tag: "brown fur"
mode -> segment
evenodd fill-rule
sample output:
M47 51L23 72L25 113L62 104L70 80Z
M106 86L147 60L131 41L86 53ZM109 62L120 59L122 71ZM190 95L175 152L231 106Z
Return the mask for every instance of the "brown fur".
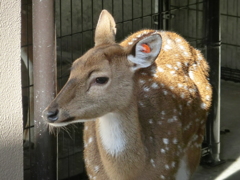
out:
M212 94L211 87L207 79L208 75L208 66L200 52L192 47L181 37L175 33L171 32L148 30L144 30L133 34L118 45L112 42L112 33L108 38L111 40L104 41L101 35L96 31L95 41L100 37L100 42L97 42L95 47L74 62L69 80L63 89L52 103L45 111L46 112L57 107L59 111L59 116L57 121L51 124L64 122L67 118L78 119L86 119L84 131L84 140L85 144L84 157L89 178L104 180L110 179L123 180L136 180L175 179L179 168L181 159L186 156L186 165L189 172L189 178L195 170L199 163L201 151L201 145L204 135L207 113L210 107ZM110 112L117 112L121 117L121 123L119 127L123 129L127 140L125 150L116 154L112 154L104 149L99 130L101 119L97 119L99 118ZM136 45L140 40L158 33L162 39L162 45L161 50L154 63L149 67L140 69L133 72L130 68L134 65L127 60L128 54L132 52ZM107 75L110 79L107 85L101 86L94 84L94 78ZM96 119L95 121L87 121L91 119ZM74 78L74 82L68 83ZM113 26L111 21L110 29Z

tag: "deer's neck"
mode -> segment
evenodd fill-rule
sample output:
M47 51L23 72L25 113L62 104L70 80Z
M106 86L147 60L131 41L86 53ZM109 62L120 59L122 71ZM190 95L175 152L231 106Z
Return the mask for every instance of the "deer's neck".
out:
M140 127L139 124L138 118L137 107L133 105L121 111L108 113L100 118L99 118L97 126L100 138L100 142L102 146L102 147L106 152L108 154L113 156L117 156L122 153L126 151L126 147L128 149L132 146L137 144L132 142L133 140L136 142L141 143Z

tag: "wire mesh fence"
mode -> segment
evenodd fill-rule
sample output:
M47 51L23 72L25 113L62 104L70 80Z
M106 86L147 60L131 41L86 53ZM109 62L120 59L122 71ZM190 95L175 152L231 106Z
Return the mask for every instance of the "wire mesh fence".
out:
M240 36L239 32L240 24L240 2L237 0L230 0L232 1L225 0L221 0L221 21L222 21L221 25L222 37L221 35L222 41L222 51L221 55L222 55L221 59L222 61L221 65L222 65L221 71L222 79L228 80L236 82L240 82L240 63L239 59L240 55Z
M102 9L107 9L115 18L117 25L117 34L116 41L119 42L132 33L138 30L145 28L170 30L178 33L184 37L195 47L201 50L206 58L206 39L205 6L204 7L205 0L185 0L181 1L175 0L105 0L98 1L94 0L71 0L67 1L63 0L55 0L55 16L57 40L57 62L58 90L60 90L68 79L72 62L79 57L89 49L94 46L94 30L96 26L99 15ZM30 153L34 151L34 141L33 132L34 128L33 117L33 104L32 100L33 92L32 69L32 14L31 10L32 0L22 0L22 77L24 124L25 143L24 150L24 179L31 179L31 174L33 163ZM236 32L239 25L239 13L240 3L233 1L221 0L222 4L221 8L222 14L222 78L239 82L240 71L240 65L237 60L239 53L239 33ZM68 127L65 131L61 131L58 135L58 179L68 179L76 177L86 178L83 159L83 140L82 136L83 124L76 124ZM224 25L223 22L229 23Z

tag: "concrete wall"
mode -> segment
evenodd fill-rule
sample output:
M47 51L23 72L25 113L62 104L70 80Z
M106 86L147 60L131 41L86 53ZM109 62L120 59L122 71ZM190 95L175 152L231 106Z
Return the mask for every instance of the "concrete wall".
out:
M0 179L19 180L23 179L23 161L22 132L22 115L21 76L20 53L20 34L21 20L20 15L21 5L21 1L17 0L1 0L0 3L0 84L0 101L1 99L0 108Z

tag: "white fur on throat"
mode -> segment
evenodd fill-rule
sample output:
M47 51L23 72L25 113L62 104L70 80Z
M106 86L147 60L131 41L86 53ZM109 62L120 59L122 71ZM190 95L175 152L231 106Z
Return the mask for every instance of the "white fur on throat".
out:
M176 180L187 180L190 178L189 174L190 176L190 172L187 166L187 162L186 164L187 159L186 154L181 160L179 166L179 168L176 174Z
M124 150L126 145L126 138L124 132L124 130L122 126L120 118L117 114L113 113L109 113L99 118L99 131L102 144L107 153L111 154L112 156L116 155Z

